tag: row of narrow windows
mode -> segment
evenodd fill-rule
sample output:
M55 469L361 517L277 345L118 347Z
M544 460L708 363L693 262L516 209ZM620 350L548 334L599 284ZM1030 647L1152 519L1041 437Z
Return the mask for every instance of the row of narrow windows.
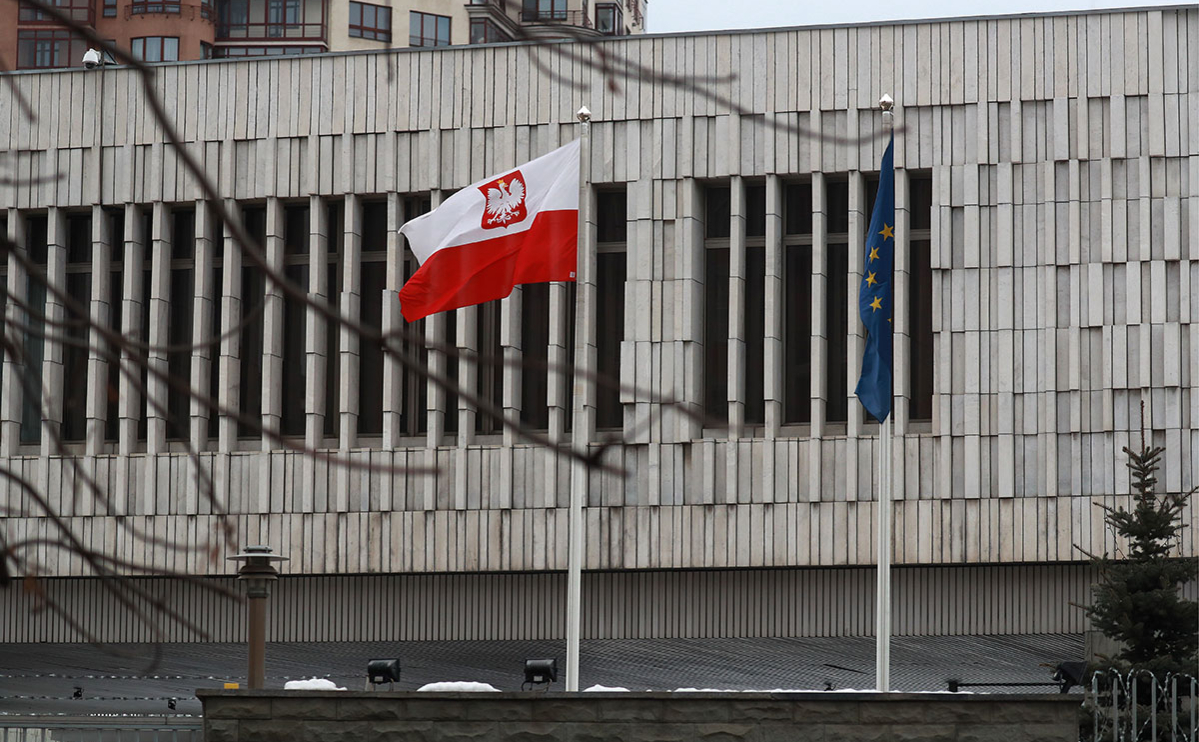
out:
M217 224L206 235L212 256L198 266L196 212L191 206L160 210L168 222L158 225L160 239L169 241L170 265L160 286L154 286L154 209L103 209L101 231L94 231L93 212L66 215L65 290L85 307L98 289L93 250L101 234L110 246L108 326L137 341L150 342L151 310L160 301L165 308L165 329L158 342L174 346L166 355L167 370L175 379L192 380L194 362L207 363L207 395L220 396L220 345L194 350L197 305L211 311L209 340L220 334L225 295L239 297L241 317L253 317L240 336L238 409L251 420L262 417L265 276L246 259L240 271L240 291L225 285L223 230ZM827 391L819 398L812 390L812 289L812 184L784 185L783 423L810 423L813 397L824 399L826 422L845 422L852 404L848 336L853 316L848 305L850 244L848 182L825 184L826 256L825 326ZM765 185L745 188L744 390L729 390L730 187L725 181L704 188L704 349L703 404L709 420L729 421L730 400L743 401L745 424L764 423L765 267ZM479 362L472 391L481 399L514 413L531 429L548 429L551 416L550 348L561 343L567 365L573 362L575 285L521 287L519 337L510 341L526 362L514 376L498 363ZM298 437L314 433L336 441L346 418L341 409L342 332L325 332L323 349L311 347L315 318L299 302L282 301L279 434ZM344 285L347 202L326 200L286 203L282 209L283 269L287 280L312 292L315 286L336 309L351 295ZM621 187L597 192L597 372L619 380L622 344L625 337L627 254L640 246L628 244L627 192ZM913 177L909 184L911 222L909 244L910 418L927 420L932 414L932 347L930 242L931 180ZM357 297L360 322L381 329L385 302L398 300L385 282L387 273L388 201L356 200L360 233ZM81 344L64 346L61 433L66 442L83 442L88 431L88 355L84 319L68 311L66 335ZM431 345L472 348L483 357L504 358L499 301L478 306L474 338L459 338L453 315L441 324L443 336L430 338L423 320L404 327L414 339L403 350L422 364L429 363ZM353 389L358 404L352 423L356 436L380 436L384 425L384 353L378 345L360 343ZM182 440L192 435L193 416L207 419L206 436L218 437L219 416L197 406L182 389L165 391L165 440ZM429 385L420 374L402 369L400 435L416 437L429 432ZM111 361L106 367L103 439L114 443L120 437L121 370ZM22 341L31 384L40 386L46 349L43 320L32 315ZM48 216L37 213L24 217L24 241L31 261L44 272L48 254ZM617 389L597 390L597 427L620 429L626 413ZM20 443L40 443L43 415L32 395L21 393ZM309 402L309 355L324 355L324 408L314 415ZM324 284L315 284L313 202L324 208ZM250 238L264 245L267 231L266 207L246 204L241 215ZM451 392L440 406L445 434L459 433L459 400ZM405 196L398 203L405 219L429 211L429 196ZM29 276L24 287L31 308L47 306L42 278ZM501 427L495 417L473 414L474 434L498 433ZM148 403L138 403L136 438L145 442L149 427ZM208 301L197 302L197 269L211 271ZM447 354L445 375L458 380L460 363L475 363ZM562 307L561 337L552 337L551 307ZM418 265L405 249L401 275L406 281ZM558 400L568 429L570 383ZM255 427L239 423L238 437L259 438ZM516 379L520 394L504 395L505 379ZM127 213L143 221L139 230L127 230ZM8 278L0 283L0 297L7 304ZM878 179L867 183L869 205ZM139 386L151 386L143 367ZM558 305L550 297L558 289L564 293ZM126 263L140 260L141 271Z

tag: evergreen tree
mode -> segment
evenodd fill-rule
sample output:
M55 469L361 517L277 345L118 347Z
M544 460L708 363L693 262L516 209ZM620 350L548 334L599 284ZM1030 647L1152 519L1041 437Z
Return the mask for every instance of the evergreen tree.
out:
M1100 582L1094 587L1092 604L1087 608L1087 614L1096 628L1120 645L1120 651L1108 659L1111 667L1125 671L1135 668L1152 671L1159 679L1169 672L1195 674L1199 660L1199 603L1183 599L1180 593L1181 585L1196 577L1199 559L1169 556L1186 526L1181 516L1189 498L1196 490L1184 493L1156 495L1153 491L1157 481L1155 476L1164 448L1146 446L1143 435L1140 452L1124 447L1132 477L1133 505L1132 510L1102 505L1107 525L1128 542L1128 552L1123 558L1091 557L1100 569Z

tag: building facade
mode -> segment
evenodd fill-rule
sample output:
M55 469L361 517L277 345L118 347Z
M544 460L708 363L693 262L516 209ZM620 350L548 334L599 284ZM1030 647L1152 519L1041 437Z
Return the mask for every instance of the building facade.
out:
M339 0L57 0L50 4L139 59L150 62L305 54L326 52L493 43L532 38L590 38L644 33L645 27L645 0L615 0L593 3L589 0L386 0L375 3ZM0 56L18 69L80 67L88 44L52 17L23 1L0 6Z
M895 626L898 634L1081 633L1092 574L1083 555L1116 547L1096 505L1126 503L1129 487L1120 449L1147 437L1167 450L1160 486L1176 493L1197 485L1199 318L1199 57L1199 10L1192 7L630 38L600 42L616 66L607 74L576 61L571 44L521 45L183 64L155 69L179 134L276 269L353 320L423 338L406 346L428 368L554 439L618 440L587 480L584 637L870 635L873 625L878 433L853 396L864 341L856 313L866 227L886 135L876 101L885 92L896 99ZM157 347L148 363L219 399L219 415L156 380L140 385L102 352L26 338L16 296L56 318L70 314L11 258L5 268L7 326L48 394L41 407L21 392L18 356L6 354L0 386L0 458L37 484L83 542L130 560L227 581L228 566L201 548L218 530L218 516L195 482L197 467L212 478L243 543L267 543L289 558L271 614L273 640L544 638L562 636L570 462L521 439L467 401L304 311L246 259L149 113L131 69L13 74L9 81L39 108L31 123L11 103L0 118L0 147L12 177L0 185L2 228L54 285L83 300L94 321ZM581 285L523 286L507 299L404 325L395 293L415 267L397 228L459 189L576 138L580 105L593 111L587 239L597 247ZM145 641L150 630L121 616L78 557L37 545L45 587L99 637ZM241 613L190 583L145 580L216 639L240 639ZM0 641L78 641L80 628L30 609L35 597L6 590ZM539 366L572 362L577 299L593 368L626 386L592 391L576 411L570 383ZM10 542L49 530L38 504L5 480L3 529ZM75 496L83 472L104 484L105 500ZM474 365L445 348L511 359L512 365ZM288 444L323 450L357 468L297 453ZM234 410L280 435L254 435ZM1195 529L1187 530L1181 552L1196 554ZM175 626L171 640L204 638Z

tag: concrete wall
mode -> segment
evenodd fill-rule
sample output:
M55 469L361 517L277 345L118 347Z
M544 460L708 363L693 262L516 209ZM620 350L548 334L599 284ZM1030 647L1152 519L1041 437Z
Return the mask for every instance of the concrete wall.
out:
M471 739L492 742L661 742L665 740L701 740L727 742L890 740L953 742L1076 742L1079 697L1055 695L974 696L970 695L801 693L591 694L415 694L411 693L198 691L204 706L205 742L293 742L360 739L446 742Z

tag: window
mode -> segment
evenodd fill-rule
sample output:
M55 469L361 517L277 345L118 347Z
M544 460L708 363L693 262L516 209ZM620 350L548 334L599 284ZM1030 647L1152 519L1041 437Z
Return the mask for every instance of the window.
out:
M264 40L301 39L324 40L324 0L228 0L218 5L218 17L216 37L218 41L235 39ZM269 51L276 47L243 47L246 53L229 53L222 56L261 56L273 54L289 54L302 53L306 47L280 47L280 51Z
M109 329L120 335L122 318L122 283L123 270L125 209L118 207L106 213L108 222L110 251L111 249L109 288ZM116 442L119 438L119 403L121 372L120 367L120 349L115 345L110 348L107 369L108 374L106 393L107 404L104 438L106 442Z
M29 312L25 313L25 321L29 329L24 334L22 346L25 361L24 377L19 380L24 390L41 390L43 381L42 368L46 343L43 338L46 291L45 283L46 278L48 223L45 214L27 218L25 240L29 258L33 265L26 277L26 292L25 299ZM41 440L41 423L43 418L40 394L21 393L22 404L19 442L26 444L38 444Z
M385 201L363 202L361 253L360 320L362 324L375 330L382 329L383 295L386 287L387 205ZM358 383L359 401L358 433L365 435L381 435L383 426L383 353L380 344L359 341L359 376ZM395 300L394 293L389 299Z
M323 428L323 435L328 438L336 438L340 432L340 405L339 390L340 384L339 327L330 321L320 318L326 324L325 375L325 392ZM341 284L340 258L343 252L345 236L343 222L344 202L326 203L327 264L328 272L325 288L329 305L335 311L340 308Z
M350 1L349 6L349 37L362 38L387 42L391 42L391 9L387 7Z
M729 326L729 280L730 258L728 240L730 229L731 190L728 186L710 186L705 189L704 212L705 245L704 270L704 302L705 306L704 337L704 412L712 420L723 424L728 422L728 348Z
M532 429L547 430L549 421L548 400L548 374L545 366L548 362L550 300L548 283L522 285L521 290L521 341L523 364L521 368L521 423Z
M74 312L67 307L67 319L71 324L66 328L65 335L78 344L67 344L63 349L62 439L67 442L82 441L86 438L87 416L88 341L87 317ZM86 310L90 311L92 285L91 214L76 214L67 217L67 237L66 292Z
M424 377L406 366L402 370L403 377L401 395L401 430L404 435L415 436L427 432L428 383ZM425 331L425 320L420 320L410 324L401 318L401 328L404 333L401 346L406 356L416 359L421 368L427 366L428 355L423 339ZM405 197L403 204L404 218L409 221L430 211L431 201L428 195ZM413 275L419 266L411 250L404 250L403 275L405 282Z
M596 28L599 33L607 35L624 35L622 12L619 5L611 3L596 4Z
M510 36L489 19L473 18L470 22L470 44L480 44L506 42L512 40Z
M248 260L244 260L242 268L240 320L247 320L241 334L239 346L240 383L239 412L246 420L238 422L238 437L257 437L261 435L262 393L262 378L263 316L261 308L265 295L265 283L262 271ZM243 224L249 239L261 249L265 242L266 228L266 218L265 209L261 207L247 207L243 213Z
M151 248L153 231L153 208L148 206L142 209L142 255L143 259L140 283L130 294L140 300L140 318L134 338L144 343L149 343L153 252ZM140 363L141 370L140 379L140 388L134 392L134 398L138 400L137 439L145 442L148 438L148 405L147 400L149 375L147 363ZM136 272L136 266L132 269Z
M564 21L567 19L567 0L523 0L522 11L522 22Z
M171 252L168 319L168 342L171 347L167 357L169 376L190 386L191 382L192 358L191 350L193 325L195 284L195 212L191 209L178 209L173 212L171 218ZM166 438L172 440L185 440L189 437L190 395L184 390L171 387L167 391L167 415Z
M51 5L72 20L91 25L93 21L91 0L47 0L47 4ZM19 11L19 22L24 23L59 23L56 19L40 10L31 4L22 1Z
M18 30L18 67L22 69L37 69L65 67L78 63L87 48L86 41L74 36L69 31L61 29L50 30L30 29Z
M932 220L932 182L929 176L912 176L909 182L911 229L909 236L909 287L908 291L910 347L909 356L910 400L909 417L913 420L928 420L932 418L934 359L932 316L931 226Z
M784 196L784 315L783 324L785 372L783 386L783 423L810 423L811 365L811 285L812 263L812 188L808 182L786 185Z
M145 62L155 62L178 61L179 41L177 37L144 37L131 39L131 52L134 57Z
M597 360L596 372L602 378L618 384L620 379L621 344L624 338L625 288L627 273L626 249L627 233L627 191L623 187L619 190L602 191L597 194L597 317L602 318L596 326ZM599 386L596 393L596 428L620 428L623 424L623 412L619 389Z
M106 18L112 18L117 16L117 0L103 0L103 6L102 15Z
M306 420L307 353L307 306L284 293L283 298L283 334L281 379L280 434L290 436L301 436L305 434ZM287 205L284 209L284 275L289 284L305 293L309 291L310 264L309 259L310 215L308 202Z
M830 422L846 422L848 417L848 314L848 271L849 185L846 181L826 183L826 216L828 233L826 253L825 313L826 323L825 334L827 345L826 370L826 420Z
M478 399L498 409L503 409L503 378L504 364L492 361L489 358L501 359L503 355L501 329L502 303L499 299L479 305L477 311L477 334L475 347L480 357L476 370L477 386L475 390ZM475 416L475 432L480 434L497 433L502 432L502 422L493 416L483 413L480 409ZM488 356L489 360L482 360L482 356Z
M416 47L427 47L446 46L450 45L450 17L442 16L414 11L410 11L410 31L409 46Z
M743 294L745 360L744 419L745 424L761 425L765 423L764 357L765 341L765 287L766 261L765 257L766 207L766 189L764 185L750 185L746 187L745 200L746 245L745 282Z

